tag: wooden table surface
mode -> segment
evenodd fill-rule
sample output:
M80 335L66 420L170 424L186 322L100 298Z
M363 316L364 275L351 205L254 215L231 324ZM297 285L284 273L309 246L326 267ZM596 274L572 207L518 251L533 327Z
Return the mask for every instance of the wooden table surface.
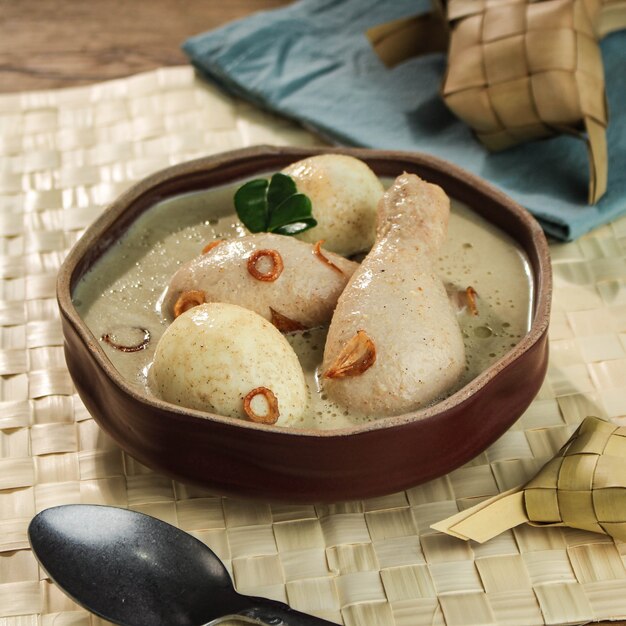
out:
M87 84L129 75L165 66L186 64L187 59L180 49L181 43L187 38L253 12L287 5L289 0L89 0L0 0L0 93L56 88Z
M76 86L127 76L160 67L185 64L187 60L179 45L188 37L257 11L288 5L291 0L152 0L145 2L137 0L0 0L0 93L6 93ZM623 622L601 622L613 626L626 626Z

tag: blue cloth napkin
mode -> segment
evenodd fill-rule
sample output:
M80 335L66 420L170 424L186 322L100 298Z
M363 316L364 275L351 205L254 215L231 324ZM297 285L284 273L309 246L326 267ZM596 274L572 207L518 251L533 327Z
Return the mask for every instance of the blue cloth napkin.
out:
M374 148L426 152L448 160L492 182L532 212L550 234L568 241L626 212L626 31L614 33L601 41L611 118L608 131L609 177L607 194L595 205L587 205L588 165L585 142L566 136L528 143L500 153L489 153L445 106L438 92L445 66L445 56L437 54L411 59L391 69L385 67L370 46L364 31L377 24L431 10L429 0L302 0L283 9L259 13L187 40L182 47L198 71L224 88L267 109L295 119L339 143Z

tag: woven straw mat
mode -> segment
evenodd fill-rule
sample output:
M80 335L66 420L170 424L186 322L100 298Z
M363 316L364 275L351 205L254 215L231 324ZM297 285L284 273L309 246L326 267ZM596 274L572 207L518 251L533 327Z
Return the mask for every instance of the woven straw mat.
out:
M64 363L61 330L55 296L55 276L64 255L102 208L133 182L161 168L207 154L260 143L314 145L322 142L299 128L225 96L195 78L192 69L181 66L87 87L0 96L0 270L3 280L0 301L0 626L84 626L103 623L73 603L45 576L28 547L26 528L33 515L45 508L63 503L101 503L133 508L179 526L208 544L224 560L240 592L274 598L347 626L482 625L490 624L534 626L626 617L626 545L602 535L568 529L521 526L481 545L463 542L430 530L430 525L487 497L525 482L561 447L585 415L592 414L626 425L626 217L573 243L552 245L555 280L549 373L540 393L521 419L497 442L469 464L435 481L403 492L371 500L319 506L291 506L218 497L148 470L120 450L98 427L77 396Z

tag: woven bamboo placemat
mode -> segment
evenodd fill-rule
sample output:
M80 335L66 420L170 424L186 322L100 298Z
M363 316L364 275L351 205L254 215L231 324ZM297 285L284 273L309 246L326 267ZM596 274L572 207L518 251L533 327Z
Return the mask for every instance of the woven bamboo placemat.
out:
M527 481L561 446L586 414L594 414L626 425L626 217L571 244L552 244L555 282L549 374L537 398L508 433L468 465L426 485L373 500L318 506L288 506L219 497L152 472L121 451L97 426L77 397L64 363L61 331L55 297L55 275L68 249L109 201L139 178L168 165L207 154L258 143L321 144L318 139L291 124L234 101L197 80L191 69L183 66L87 87L0 97L0 369L0 626L85 626L104 622L88 615L47 580L27 546L26 527L35 512L64 503L104 503L132 508L172 522L205 542L224 560L241 592L288 601L294 607L349 626L413 626L420 623L451 626L563 624L626 617L626 545L604 536L571 529L519 527L485 544L465 543L430 530L430 524L493 494Z

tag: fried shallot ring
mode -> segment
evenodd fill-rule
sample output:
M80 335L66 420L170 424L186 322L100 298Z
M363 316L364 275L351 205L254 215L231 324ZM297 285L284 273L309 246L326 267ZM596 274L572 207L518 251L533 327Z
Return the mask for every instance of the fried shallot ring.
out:
M376 351L374 343L364 330L358 330L356 334L347 342L333 363L322 376L325 378L342 378L360 375L372 366L376 359Z
M244 397L243 406L245 412L252 422L267 424L275 424L279 416L278 402L274 393L269 389L265 387L259 387L252 390ZM267 413L263 415L255 413L251 406L252 399L258 395L263 395L267 404Z
M325 240L320 240L315 243L312 251L315 256L332 269L340 274L344 275L344 271L340 268L324 255L321 250L321 247Z
M306 330L307 328L299 322L291 319L269 306L271 314L271 323L282 333L288 333Z
M472 286L468 286L465 291L467 302L468 309L472 316L476 316L479 314L476 299L478 295L476 291Z
M186 291L181 294L175 303L173 311L176 318L188 310L206 302L204 291L192 290L189 291Z
M205 245L201 252L203 255L207 253L222 243L225 240L219 239L212 241Z
M274 282L280 275L284 268L283 260L280 254L277 250L269 249L260 249L262 250L257 250L251 254L247 261L247 268L249 273L257 280L267 282ZM268 257L272 262L272 269L268 272L261 272L257 267L257 262L264 257Z
M132 345L124 345L117 342L113 339L114 335L113 333L106 333L101 336L101 340L119 351L128 353L137 352L146 348L151 339L151 335L148 329L137 327L133 327L135 328L143 333L144 337L138 344Z

